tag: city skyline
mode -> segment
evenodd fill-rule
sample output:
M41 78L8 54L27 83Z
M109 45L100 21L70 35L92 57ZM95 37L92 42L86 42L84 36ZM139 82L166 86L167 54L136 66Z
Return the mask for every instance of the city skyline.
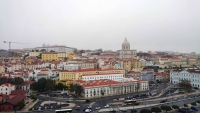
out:
M43 43L51 45L65 45L69 47L73 47L79 49L90 49L92 50L101 48L104 50L121 50L121 45L126 37L130 44L130 48L139 51L170 51L188 53L195 52L200 54L200 35L199 30L200 20L199 22L200 14L200 7L198 7L199 1L192 1L182 0L172 1L174 0L162 1L157 0L149 1L142 0L140 1L133 0L97 1L90 0L82 1L77 0L71 1L54 1L40 0L28 1L24 0L18 1L7 0L5 1L1 1L0 10L0 49L8 49L8 43L2 43L6 41L27 43L31 44L11 44L11 49L17 49L30 48L42 46Z

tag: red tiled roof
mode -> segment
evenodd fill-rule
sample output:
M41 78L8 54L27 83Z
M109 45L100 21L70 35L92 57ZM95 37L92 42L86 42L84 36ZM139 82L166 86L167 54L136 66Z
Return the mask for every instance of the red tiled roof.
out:
M104 70L92 68L88 69L84 69L76 70L71 71L65 70L59 71L62 72L81 72L94 71L102 71L115 70L123 70L121 69L108 69Z
M9 84L11 85L9 86L14 86L14 84L6 83L3 83L5 84L1 84L7 86L8 88Z
M135 81L119 82L107 79L102 79L98 80L92 80L88 81L78 80L75 82L81 85L86 88L89 87L94 87L98 86L111 85L124 84L122 83L126 84L129 83L127 84L132 84L134 82L141 82L144 80L140 80L138 79Z
M117 73L110 73L106 74L91 74L81 75L84 76L88 76L95 75L93 76L97 75L101 75L104 76L116 74Z
M5 98L9 96L5 94L0 94L0 97Z
M34 81L25 81L23 84L23 86L26 86L30 84L34 83Z
M9 99L8 101L7 99L7 102L13 105L15 105L20 101L21 101L26 98L24 95L18 95L14 96L14 97Z
M42 52L42 54L59 54L56 52Z
M25 91L21 89L17 89L19 90L15 90L11 91L11 95L20 95L18 94L22 95L26 94L26 91Z

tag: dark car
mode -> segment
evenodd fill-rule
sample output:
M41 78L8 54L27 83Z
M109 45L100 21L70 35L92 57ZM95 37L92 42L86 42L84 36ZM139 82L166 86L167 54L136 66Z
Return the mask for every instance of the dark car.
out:
M140 97L143 98L148 98L148 94L141 94Z
M160 102L160 103L164 103L168 100L163 100L161 101Z
M135 105L139 105L139 103L137 102L135 103L133 104Z
M139 98L141 96L137 95L133 95L133 98Z
M178 112L185 113L192 113L193 111L191 109L187 108L182 108L178 110Z
M194 87L195 91L196 90L200 89L198 87Z
M86 99L86 102L90 102L90 100Z
M132 113L137 113L137 110L136 109L132 109L131 112Z
M190 108L195 111L199 111L198 108L197 108L193 106Z

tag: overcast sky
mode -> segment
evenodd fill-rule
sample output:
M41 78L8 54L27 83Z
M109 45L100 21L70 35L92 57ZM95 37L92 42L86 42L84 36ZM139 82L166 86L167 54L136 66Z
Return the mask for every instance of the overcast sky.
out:
M43 43L51 45L65 45L70 47L74 47L78 49L96 49L101 48L104 50L117 50L121 49L121 45L125 38L125 36L130 43L131 49L135 49L138 51L164 51L187 52L195 52L200 53L200 0L0 0L0 49L8 49L8 44L2 41L22 42L31 44L12 44L12 49L19 49L35 47L40 47Z

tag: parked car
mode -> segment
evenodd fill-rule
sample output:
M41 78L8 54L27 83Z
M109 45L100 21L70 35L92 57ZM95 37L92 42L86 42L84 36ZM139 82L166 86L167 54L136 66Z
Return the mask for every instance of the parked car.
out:
M195 111L199 111L198 108L197 108L193 106L190 108Z
M196 90L200 89L198 87L194 87L195 91Z
M168 99L160 101L160 103L165 103L167 100Z
M87 103L91 101L87 99L86 100Z
M122 109L119 111L126 112L128 111L126 109Z
M76 110L80 110L80 106L76 106L75 109Z
M176 101L177 101L177 98L174 98L171 100Z
M132 109L131 112L132 113L137 113L137 110L136 109Z
M185 96L184 95L184 99L187 99L189 97Z
M65 102L70 103L74 100L68 100Z
M108 108L110 107L108 103L106 106L103 107Z
M139 103L137 102L135 103L133 104L135 105L139 105Z
M99 110L101 108L99 107L95 107L96 110Z
M91 109L85 109L85 113L90 113L91 111Z
M178 112L185 113L193 113L193 111L191 109L187 108L182 108L178 110Z
M122 107L128 105L126 104L122 104Z

